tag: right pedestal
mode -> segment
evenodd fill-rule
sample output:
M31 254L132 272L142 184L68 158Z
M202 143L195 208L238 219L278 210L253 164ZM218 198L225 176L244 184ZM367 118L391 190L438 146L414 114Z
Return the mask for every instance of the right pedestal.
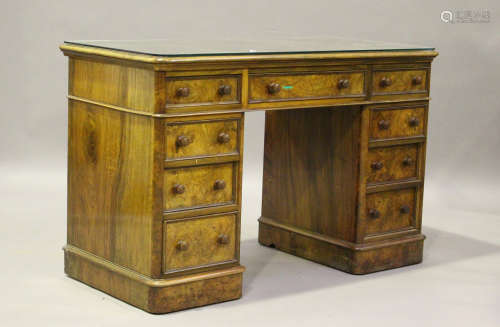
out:
M420 101L374 106L357 106L300 110L274 111L266 112L266 124L262 216L259 220L259 243L354 274L362 274L414 264L421 262L424 237L421 233L421 220L423 188L427 102Z

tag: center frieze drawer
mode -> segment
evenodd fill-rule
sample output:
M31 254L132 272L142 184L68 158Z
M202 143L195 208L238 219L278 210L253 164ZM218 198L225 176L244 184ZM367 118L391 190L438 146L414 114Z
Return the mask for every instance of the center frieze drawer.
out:
M173 271L180 270L221 263L225 263L237 260L236 245L237 217L236 213L217 216L201 217L176 221L165 221L163 226L164 240L163 271L166 273Z
M237 118L232 119L225 119L209 121L199 121L175 122L167 123L165 139L167 160L173 160L187 158L239 153L239 133L241 120Z
M183 209L198 208L206 206L210 206L235 203L235 185L238 162L230 162L228 163L197 166L193 167L171 168L165 170L164 175L164 208L166 211Z
M346 72L309 72L287 73L273 73L251 74L249 77L249 102L264 102L293 100L310 99L322 99L346 97L362 97L366 95L365 78L365 71L350 71Z

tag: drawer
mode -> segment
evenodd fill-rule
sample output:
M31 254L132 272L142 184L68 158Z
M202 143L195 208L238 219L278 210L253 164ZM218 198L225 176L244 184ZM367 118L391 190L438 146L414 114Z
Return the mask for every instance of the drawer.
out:
M174 159L198 157L225 154L237 154L239 151L239 139L240 119L235 119L227 120L189 122L182 122L168 123L166 127L166 134L165 139L167 159Z
M377 108L371 110L370 129L370 139L386 139L407 137L424 136L426 120L426 107L417 107L415 108L406 108L384 109Z
M415 178L417 177L418 144L409 144L411 145L395 146L370 149L368 153L368 175L367 183L374 183L392 181Z
M416 188L409 188L400 190L379 192L368 194L366 198L366 217L365 236L371 236L384 233L413 229L416 225L415 218L416 192Z
M175 221L164 222L163 229L164 236L163 240L164 244L163 249L164 253L163 262L163 271L168 272L227 262L236 260L236 236L237 216L233 214L215 216Z
M285 74L279 73L271 73L250 75L249 80L249 102L255 102L282 101L290 100L313 99L321 99L347 97L361 97L365 96L365 71L357 72L325 72Z
M233 203L235 202L235 194L234 189L237 171L236 168L238 164L231 162L222 164L166 169L164 173L164 210L170 210L185 209Z
M417 70L390 70L374 71L372 79L372 94L375 95L408 94L415 93L427 93L427 70L423 69Z
M165 87L166 89L166 107L220 104L229 104L240 103L241 96L241 79L239 75L221 75L219 76L176 77L167 78Z

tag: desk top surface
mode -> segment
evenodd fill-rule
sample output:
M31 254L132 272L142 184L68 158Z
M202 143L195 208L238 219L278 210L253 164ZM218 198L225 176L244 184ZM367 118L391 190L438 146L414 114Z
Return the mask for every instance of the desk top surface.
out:
M245 55L298 54L365 52L382 51L386 52L415 51L425 51L434 50L433 47L406 44L336 38L291 38L293 39L269 40L172 40L167 39L145 40L87 40L65 41L66 44L86 46L96 48L114 50L154 56L169 57L204 56Z

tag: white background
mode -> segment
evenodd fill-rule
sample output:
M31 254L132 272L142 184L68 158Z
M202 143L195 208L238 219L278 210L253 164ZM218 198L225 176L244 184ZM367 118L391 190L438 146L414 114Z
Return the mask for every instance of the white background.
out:
M3 0L0 15L1 50L0 171L0 290L0 323L7 326L41 325L60 326L120 326L136 324L179 326L273 325L402 326L500 326L500 173L500 107L498 98L500 90L500 13L497 1L267 1L260 0L248 1L19 1ZM260 216L264 116L263 112L246 114L241 261L245 266L243 299L167 315L151 315L64 276L62 247L65 242L66 212L67 60L57 48L65 39L148 39L155 38L216 39L224 38L267 39L322 36L401 42L435 46L440 53L433 64L423 228L426 236L423 264L364 276L354 276L258 245L256 219ZM442 10L490 10L490 24L446 24L439 19Z

